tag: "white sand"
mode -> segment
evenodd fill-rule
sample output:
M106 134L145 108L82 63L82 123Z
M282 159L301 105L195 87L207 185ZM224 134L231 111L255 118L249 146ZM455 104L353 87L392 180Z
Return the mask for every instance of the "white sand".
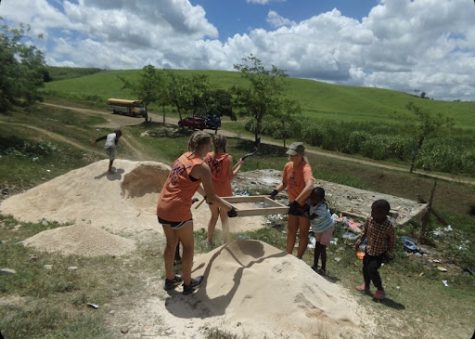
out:
M123 238L119 236L111 234L94 226L82 224L84 225L76 225L57 228L41 232L23 241L24 245L33 247L41 251L52 252L57 252L64 255L76 255L90 257L94 256L111 255L120 256L134 251L136 247L133 240Z
M3 201L0 206L0 213L13 215L16 219L27 222L38 222L43 219L54 221L75 223L89 221L94 225L105 229L112 233L130 236L145 232L163 232L156 219L155 211L160 190L169 172L168 166L158 162L139 162L124 160L117 160L113 163L118 172L112 175L106 173L108 160L103 160L69 172L20 194L11 197ZM239 232L261 228L265 222L264 218L245 218L230 220L230 232ZM204 203L199 209L192 208L195 228L206 228L210 215L208 206ZM222 227L218 220L218 228Z
M204 275L205 279L201 288L193 296L182 296L180 287L171 296L166 295L165 306L162 297L144 297L144 300L135 300L132 307L127 311L123 310L117 319L122 324L130 324L131 334L144 333L144 328L136 324L147 323L146 332L154 337L188 338L194 336L198 338L205 338L204 327L217 327L223 331L248 338L355 338L370 337L373 327L372 318L357 304L357 300L344 288L328 281L312 271L310 267L295 257L284 253L280 250L260 241L239 240L229 243L195 259L193 276ZM149 285L151 291L160 290L162 281ZM159 317L161 322L152 322Z

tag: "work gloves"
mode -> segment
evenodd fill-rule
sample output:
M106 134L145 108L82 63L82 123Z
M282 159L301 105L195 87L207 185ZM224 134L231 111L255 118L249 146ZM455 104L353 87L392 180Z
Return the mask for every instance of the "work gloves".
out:
M279 193L278 190L275 189L270 193L269 198L273 200L274 200L278 193Z

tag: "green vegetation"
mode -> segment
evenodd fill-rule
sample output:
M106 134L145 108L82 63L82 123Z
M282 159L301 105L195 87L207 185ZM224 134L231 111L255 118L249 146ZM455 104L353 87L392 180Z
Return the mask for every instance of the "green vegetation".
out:
M52 66L47 66L48 75L49 77L48 81L56 81L76 78L97 73L102 71L101 69L97 68L62 67Z
M29 27L21 25L17 28L9 28L0 16L0 113L4 113L14 106L28 106L41 99L38 89L42 86L47 71L42 52L34 46L23 42L22 41L26 32L29 31Z
M471 102L452 102L424 99L404 93L383 89L336 85L309 80L289 78L287 82L288 97L295 100L302 106L302 116L321 121L366 122L380 123L396 123L403 119L409 119L411 115L406 106L410 102L433 114L440 113L454 120L454 127L471 130L475 130L475 104ZM98 104L104 104L108 97L116 97L133 98L133 94L122 88L122 84L118 77L120 76L130 81L134 81L139 79L140 70L114 70L112 71L104 71L91 75L78 78L51 82L46 85L46 93L67 99L88 101L88 98L95 97ZM203 74L208 76L211 85L218 88L229 89L234 85L246 86L246 81L240 77L240 73L236 72L216 71L171 71L174 73L186 76L193 74Z

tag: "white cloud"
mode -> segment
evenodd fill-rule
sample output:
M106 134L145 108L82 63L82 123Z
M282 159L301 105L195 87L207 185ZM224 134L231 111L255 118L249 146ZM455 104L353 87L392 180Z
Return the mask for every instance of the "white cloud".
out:
M265 5L272 2L284 2L287 0L246 0L247 3L262 5Z
M296 24L296 22L279 15L277 12L270 10L268 13L266 21L273 27L276 28L284 26L291 26Z
M63 1L63 12L56 9L45 0L9 0L0 6L0 15L12 21L30 23L34 33L46 33L46 41L40 44L49 64L105 67L112 68L139 68L147 64L153 64L158 67L211 69L230 69L245 56L252 52L268 65L273 64L286 70L290 75L358 85L385 87L407 91L422 90L432 97L445 98L475 99L475 26L473 22L475 8L465 0L449 0L441 2L437 0L382 0L361 20L346 17L337 10L319 14L299 22L293 22L272 11L268 12L267 21L277 27L271 30L256 29L219 41L217 28L207 20L203 7L193 5L187 0L145 0L141 1L113 0L95 0Z

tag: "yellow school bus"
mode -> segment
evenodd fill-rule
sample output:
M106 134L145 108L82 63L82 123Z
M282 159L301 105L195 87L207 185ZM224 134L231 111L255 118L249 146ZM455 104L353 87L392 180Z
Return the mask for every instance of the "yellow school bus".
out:
M144 105L142 100L131 100L123 99L109 98L107 101L108 108L115 114L119 114L137 117L137 116L147 118L147 112Z

